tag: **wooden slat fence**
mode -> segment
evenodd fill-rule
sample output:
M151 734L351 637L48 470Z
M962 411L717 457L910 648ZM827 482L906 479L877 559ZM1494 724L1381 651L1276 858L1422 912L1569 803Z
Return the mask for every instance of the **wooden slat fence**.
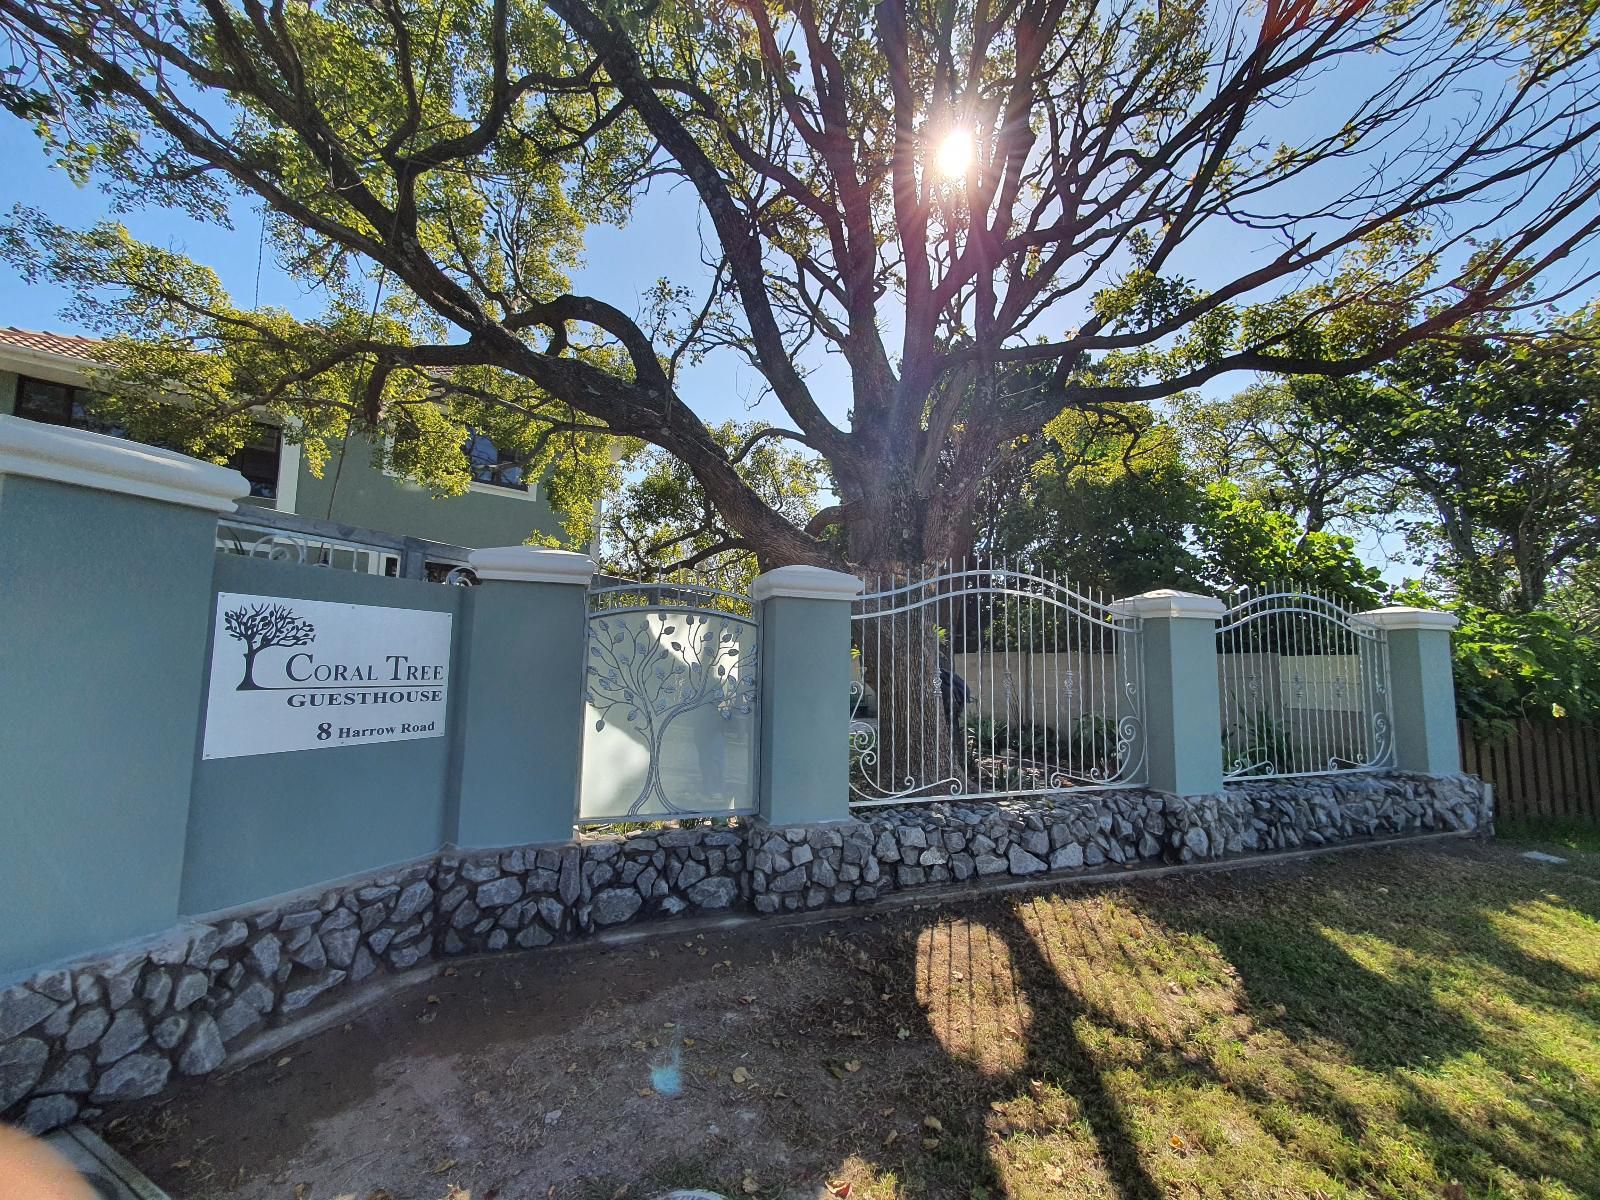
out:
M1479 736L1462 721L1460 730L1463 770L1481 777L1494 786L1497 817L1501 819L1576 823L1600 826L1600 726L1560 722L1520 721L1511 736L1499 740Z

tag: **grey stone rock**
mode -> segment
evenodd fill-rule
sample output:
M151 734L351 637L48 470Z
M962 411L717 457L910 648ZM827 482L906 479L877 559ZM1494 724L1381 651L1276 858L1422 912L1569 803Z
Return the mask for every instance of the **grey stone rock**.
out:
M249 926L245 921L233 920L224 924L220 929L219 944L219 949L227 949L241 944L247 939L249 932Z
M224 1045L216 1023L210 1015L202 1013L195 1018L188 1044L180 1056L177 1065L180 1072L190 1076L207 1074L221 1065L225 1057Z
M159 1049L171 1051L181 1040L189 1024L189 1019L185 1014L174 1013L157 1024L153 1029L152 1038Z
M58 969L42 973L29 981L29 988L57 1001L66 1002L73 1000L72 975L67 969Z
M344 927L323 933L322 941L328 962L333 966L339 968L348 968L352 962L361 936L356 928Z
M0 1042L8 1040L32 1028L54 1013L59 1006L59 1002L47 996L18 985L0 993Z
M450 927L457 930L463 929L474 923L480 917L480 911L473 901L467 901L460 905L455 911L450 920ZM400 942L410 939L397 937L395 941ZM419 927L417 933L421 932Z
M1157 857L1161 854L1162 848L1160 842L1147 831L1140 837L1138 845L1138 853L1141 858L1150 858Z
M684 899L674 895L668 895L661 900L659 907L660 911L669 915L675 915L687 910L688 904Z
M769 885L772 892L782 894L791 894L800 892L808 883L807 871L802 867L796 867L773 879Z
M186 1010L204 998L210 987L206 973L189 969L181 975L174 990L172 1001L173 1010L180 1012Z
M529 926L517 934L515 941L518 946L526 949L538 947L550 944L553 940L551 933L538 924Z
M1091 842L1084 848L1084 863L1089 866L1102 866L1106 860L1105 854L1097 843Z
M964 882L974 874L975 868L972 856L963 852L951 855L949 866L955 880Z
M198 967L207 965L221 947L222 933L215 927L207 925L201 927L194 935L187 961L188 965Z
M33 1090L40 1094L69 1093L86 1094L92 1085L93 1077L90 1061L87 1055L77 1054L66 1059Z
M543 868L529 871L525 879L525 888L527 893L542 893L553 892L557 889L559 882L559 875L557 871Z
M42 1076L49 1054L47 1044L35 1038L21 1037L0 1045L0 1112L30 1092Z
M689 902L702 909L724 909L730 906L737 896L737 885L734 880L726 876L713 876L700 881L687 890L686 895Z
M148 1031L142 1015L134 1009L129 1008L116 1013L109 1028L99 1041L96 1053L96 1063L103 1065L115 1062L136 1050L148 1040Z
M307 938L303 944L289 952L291 960L311 971L321 971L327 964L326 954L320 938L314 935Z
M814 884L827 888L834 886L838 881L838 875L834 866L827 857L820 857L811 864L811 877Z
M378 903L385 902L398 894L398 887L393 885L369 886L359 889L356 894L357 899L363 904Z
M279 932L288 932L311 927L317 925L321 916L320 908L312 908L288 913L283 916L278 925Z
M383 924L387 917L387 911L384 905L378 904L372 904L361 909L359 916L359 929L363 935L369 934Z
M1049 865L1052 870L1077 869L1084 865L1084 848L1075 842L1068 842L1052 852L1049 858Z
M898 844L903 848L925 849L928 845L926 832L920 827L915 825L900 825L896 831Z
M262 1014L249 1004L241 1000L228 1005L222 1009L216 1018L220 1035L226 1041L230 1041L262 1020Z
M460 954L465 950L466 946L461 937L453 930L448 930L445 934L443 941L443 950L445 954L450 955Z
M276 937L269 935L264 935L251 944L246 956L253 968L264 978L273 978L280 964L282 948Z
M140 1098L155 1094L165 1086L171 1071L171 1064L164 1055L152 1053L132 1054L121 1060L101 1075L91 1097L97 1103Z
M510 934L504 929L495 929L489 935L485 943L487 949L491 952L498 952L506 949L509 944Z
M466 898L471 891L466 884L458 884L441 895L438 906L442 912L453 912Z
M621 923L633 917L642 906L643 900L636 890L629 888L616 888L599 891L593 902L592 914L595 922L601 925L612 925Z
M791 863L795 866L800 866L810 863L814 858L814 853L808 843L795 846L790 855Z
M480 884L494 880L501 877L501 869L497 861L487 863L471 863L463 865L461 872L461 877L468 882Z
M1022 846L1028 853L1041 859L1050 852L1050 844L1048 835L1041 830L1030 830L1022 837Z
M103 989L98 979L86 973L76 975L74 982L74 991L77 1002L81 1005L90 1005L99 1003L103 997Z
M707 871L704 865L691 861L683 864L674 885L682 891L706 878Z
M1204 829L1197 826L1189 829L1183 836L1183 844L1197 857L1203 858L1209 854L1210 846L1208 835Z
M897 868L896 875L900 887L908 887L921 886L926 882L927 874L926 869L919 866L909 866L903 865Z
M1021 846L1013 845L1009 850L1007 859L1010 872L1016 875L1028 875L1046 870L1046 863L1038 857Z
M367 943L373 953L381 955L385 952L394 938L397 931L389 926L373 932L367 939Z
M359 982L369 977L376 971L378 963L373 953L364 945L357 948L350 970L350 976L353 982Z
M331 969L318 978L299 987L285 991L280 1010L286 1015L299 1011L333 988L338 986L347 977L343 970Z
M59 1094L41 1097L32 1101L23 1113L22 1126L26 1131L39 1136L69 1123L75 1119L79 1110L79 1103L71 1097Z
M565 909L559 901L550 897L544 897L538 901L538 911L543 920L554 930L560 930L564 922Z
M94 1007L80 1010L65 1035L63 1046L69 1051L81 1050L99 1040L111 1023L110 1015L104 1008Z
M395 924L404 924L423 911L432 901L434 893L430 885L424 880L419 880L408 885L400 894L396 902L391 918Z
M992 854L984 854L974 855L974 866L980 877L1005 873L1008 868L1007 860Z
M949 852L939 847L931 847L922 851L918 857L918 863L923 866L929 866L945 864L949 862Z
M562 855L558 891L559 897L564 905L570 906L578 899L581 887L581 860L579 848L575 846L569 846L562 851Z

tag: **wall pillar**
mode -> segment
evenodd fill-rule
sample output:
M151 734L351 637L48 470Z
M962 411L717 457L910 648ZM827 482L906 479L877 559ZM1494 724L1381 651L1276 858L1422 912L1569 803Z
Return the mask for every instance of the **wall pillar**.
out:
M849 820L848 737L850 709L850 603L864 588L856 576L810 566L788 566L766 572L756 579L750 595L760 614L760 742L758 758L759 810L768 824L779 825Z
M1221 599L1165 589L1117 601L1110 607L1120 615L1139 618L1142 624L1144 721L1143 744L1149 787L1177 795L1201 795L1221 792L1223 784L1220 704L1215 625L1226 609Z
M0 415L0 829L0 894L14 918L0 925L0 974L163 930L177 921L192 777L204 695L218 513L231 513L250 487L240 473L182 455L108 436Z
M1357 619L1382 629L1386 637L1389 667L1389 696L1395 751L1395 765L1402 770L1436 774L1458 774L1461 769L1449 633L1459 625L1459 618L1448 612L1396 606L1363 613Z
M452 722L456 732L457 800L454 843L466 849L569 840L573 837L581 766L587 593L594 571L594 561L586 554L521 546L473 550L468 563L481 582L471 591L465 611L468 637L461 705Z

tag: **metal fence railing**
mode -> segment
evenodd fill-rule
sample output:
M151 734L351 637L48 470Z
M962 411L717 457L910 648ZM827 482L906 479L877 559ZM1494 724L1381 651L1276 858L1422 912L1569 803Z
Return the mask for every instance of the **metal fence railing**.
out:
M1142 667L1139 621L1050 575L1013 565L991 564L975 567L944 566L905 576L872 579L852 610L851 803L858 807L940 799L971 799L1058 790L1079 786L1134 786L1144 781Z
M468 548L411 537L358 528L242 504L236 513L219 516L215 543L219 553L242 555L365 574L453 583L477 582L468 565Z
M1225 778L1260 778L1375 770L1392 767L1394 756L1387 642L1383 631L1327 594L1293 584L1267 585L1235 594L1218 625L1218 666L1221 707L1221 742Z

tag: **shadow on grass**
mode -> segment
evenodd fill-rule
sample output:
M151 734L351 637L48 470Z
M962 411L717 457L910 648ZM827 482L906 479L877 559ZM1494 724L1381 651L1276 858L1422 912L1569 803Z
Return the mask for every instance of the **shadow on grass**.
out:
M1187 879L1099 895L1071 893L965 906L960 913L887 920L884 932L841 942L859 970L863 959L886 995L917 981L917 1000L889 1006L889 1021L928 1051L898 1082L898 1090L939 1122L927 1146L883 1144L870 1119L848 1145L866 1180L890 1181L878 1195L977 1198L1099 1194L1137 1200L1169 1195L1600 1196L1600 945L1593 924L1600 888L1567 878L1553 892L1538 873L1403 850L1362 860L1324 860L1294 872Z

